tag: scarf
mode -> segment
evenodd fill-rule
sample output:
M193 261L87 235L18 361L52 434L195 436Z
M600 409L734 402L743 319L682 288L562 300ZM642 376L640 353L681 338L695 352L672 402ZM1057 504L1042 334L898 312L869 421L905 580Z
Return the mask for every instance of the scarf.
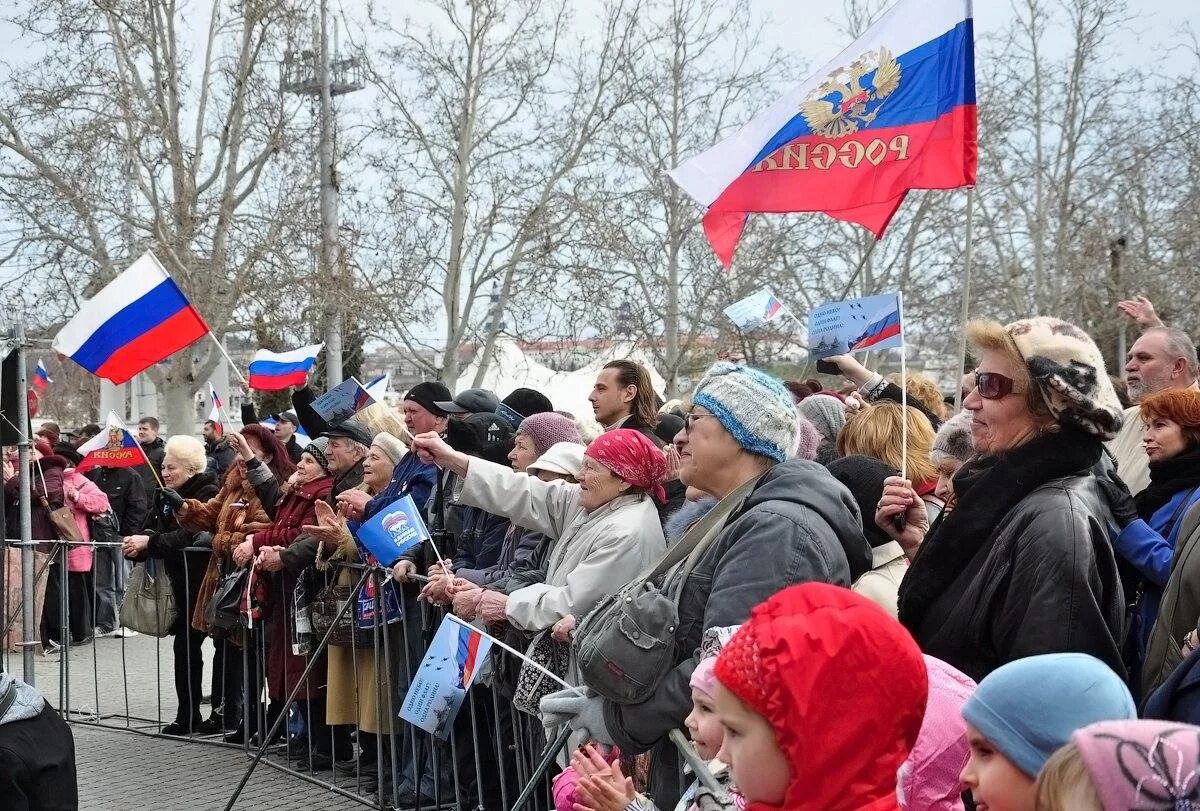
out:
M667 471L667 464L664 452L639 431L623 428L613 428L603 433L587 446L585 453L625 481L651 493L659 503L665 503L666 499L662 481Z
M1100 440L1075 429L1063 426L1059 431L1042 434L1019 446L997 455L977 457L965 463L953 477L956 509L940 516L928 533L899 588L899 619L915 636L923 625L928 609L951 585L980 551L990 546L1003 528L1002 520L1007 513L1034 490L1049 481L1085 472L1099 461L1103 450Z
M1181 491L1194 489L1200 486L1200 446L1191 446L1177 456L1149 464L1150 480L1148 487L1133 498L1139 517L1147 521L1174 496Z

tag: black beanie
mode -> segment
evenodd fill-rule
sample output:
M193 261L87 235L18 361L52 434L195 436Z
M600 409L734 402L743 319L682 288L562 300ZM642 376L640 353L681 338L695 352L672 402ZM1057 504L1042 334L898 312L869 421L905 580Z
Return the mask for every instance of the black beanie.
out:
M502 400L496 411L496 415L509 424L510 428L515 431L519 426L522 420L535 414L553 411L553 406L550 400L543 394L533 389L527 388L517 388Z
M434 415L441 417L447 416L446 412L439 407L436 403L449 401L453 399L450 392L444 384L437 382L422 382L415 385L405 394L403 399L413 401Z
M883 492L884 480L890 476L898 476L898 472L879 459L862 455L853 455L833 460L827 467L830 473L848 489L859 506L862 516L863 532L873 549L888 544L892 539L875 524L875 514Z

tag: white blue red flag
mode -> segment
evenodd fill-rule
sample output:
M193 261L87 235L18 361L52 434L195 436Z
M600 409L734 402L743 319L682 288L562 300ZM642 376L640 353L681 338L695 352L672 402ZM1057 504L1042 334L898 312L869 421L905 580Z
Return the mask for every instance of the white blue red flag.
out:
M53 340L53 349L95 375L119 384L193 343L210 331L199 313L152 253L147 252L81 306L79 311L59 332Z
M80 446L77 450L83 458L77 466L78 471L83 472L94 467L134 467L147 462L144 452L125 424L114 412L110 411L104 427L99 434Z
M706 236L722 264L728 269L749 213L822 212L837 219L858 223L880 237L909 189L944 189L974 185L977 165L976 108L971 0L900 0L853 44L753 118L736 133L670 171L673 180L708 210L702 221Z
M899 293L889 293L864 298L826 303L812 310L809 317L808 329L811 355L817 359L862 351L894 348L904 346L901 300Z
M390 383L390 373L386 373L365 384L364 388L374 402L385 403L384 396L388 390Z
M468 690L491 649L492 641L487 635L447 614L442 621L404 697L399 717L418 727L443 739L447 739Z
M308 375L325 344L321 343L279 353L273 352L263 349L258 350L249 364L249 387L256 390L273 391L306 385Z
M223 407L222 402L210 380L208 384L210 400L212 406L208 420L214 423L214 429L215 433L218 437L223 436L224 430L221 411Z
M297 442L302 448L311 443L311 439L302 425L297 425L294 437Z
M43 362L39 359L37 363L32 381L32 385L39 395L44 393L53 381L49 376Z
M790 314L779 298L774 295L769 289L765 287L755 293L729 306L723 311L741 332L748 332L758 328L786 313Z

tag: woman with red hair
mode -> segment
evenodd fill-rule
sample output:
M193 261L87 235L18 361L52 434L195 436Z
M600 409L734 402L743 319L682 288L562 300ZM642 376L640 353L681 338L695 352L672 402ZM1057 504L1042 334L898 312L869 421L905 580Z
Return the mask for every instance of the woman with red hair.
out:
M1198 603L1190 599L1191 610L1181 610L1179 582L1169 588L1174 569L1180 569L1176 548L1192 539L1179 537L1185 518L1200 499L1200 392L1189 389L1169 389L1145 397L1138 405L1143 427L1142 444L1149 460L1150 484L1144 491L1114 507L1114 514L1121 529L1115 543L1116 550L1141 575L1135 593L1125 595L1134 608L1132 634L1137 643L1138 660L1141 665L1141 685L1145 693L1161 682L1179 660L1179 646L1187 632L1196 627ZM1159 621L1160 603L1168 613L1167 625L1183 627L1158 633L1155 624ZM1163 604L1164 590L1170 590L1169 600ZM1159 638L1151 645L1152 628Z

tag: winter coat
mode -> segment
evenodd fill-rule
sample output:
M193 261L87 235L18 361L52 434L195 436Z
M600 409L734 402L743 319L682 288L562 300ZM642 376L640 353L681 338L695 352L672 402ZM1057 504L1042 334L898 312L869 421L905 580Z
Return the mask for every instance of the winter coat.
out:
M180 527L171 504L160 492L145 531L148 536L147 549L137 560L149 558L162 559L182 622L188 622L196 603L211 555L210 551L183 551L189 547L197 546L205 532ZM176 489L182 498L206 502L218 495L219 488L215 479L204 471L193 476Z
M221 572L233 571L232 551L245 539L246 532L244 526L251 523L269 523L269 517L254 490L243 474L241 468L236 465L226 473L219 492L208 500L190 499L186 501L184 511L177 518L180 528L212 532L212 554L205 572L192 616L192 624L195 629L211 635L213 629L204 621L204 607L214 592Z
M215 442L206 445L206 451L207 463L206 472L219 479L237 462L237 453L228 440L222 437Z
M909 562L898 542L893 541L872 549L872 569L861 576L852 587L854 591L868 598L886 610L894 617L898 617L898 593L900 584L909 566Z
M301 534L280 552L280 557L285 569L293 574L298 574L316 562L321 543L313 536ZM339 494L358 487L362 484L363 472L361 460L345 473L333 476L332 485L325 499L332 506L336 507L336 499ZM326 554L331 554L333 550L326 550Z
M1150 484L1149 461L1142 443L1143 425L1140 414L1140 408L1135 405L1124 411L1122 427L1113 439L1105 443L1106 448L1112 455L1116 463L1118 474L1133 495L1137 495Z
M1149 636L1159 614L1160 603L1172 571L1176 544L1184 515L1194 505L1200 502L1200 488L1187 488L1176 493L1146 521L1138 517L1121 530L1114 542L1117 553L1136 568L1145 580L1141 597L1129 633L1136 641L1139 662L1144 660ZM1135 595L1128 595L1131 602Z
M107 496L111 507L117 519L120 533L125 536L140 533L145 525L153 504L153 491L147 492L139 475L129 468L94 467L88 470L85 475L95 483Z
M292 600L298 576L285 570L273 575L258 571L257 576L269 577L267 614L269 626L267 669L268 694L274 700L281 700L287 697L307 665L306 657L292 653L291 640L294 623ZM273 524L266 530L254 531L251 541L256 552L266 546L288 546L300 536L302 526L316 524L315 502L327 498L332 486L332 478L327 476L295 487L279 502ZM302 699L319 697L325 686L326 668L325 662L318 662L296 696Z
M470 508L465 512L463 528L460 533L453 562L453 569L456 576L461 577L477 585L483 585L486 573L491 572L498 561L510 524L510 520L503 516L494 515L478 508Z
M37 691L6 673L0 673L0 690L18 689L17 701L0 719L0 805L13 811L74 811L79 807L74 744L71 728Z
M977 681L998 667L1016 659L1050 652L1081 652L1096 656L1122 675L1125 671L1120 654L1125 604L1107 528L1114 523L1110 509L1092 473L1062 477L1039 486L1017 503L998 523L995 541L983 554L977 554L928 608L923 622L914 634L925 653L947 662ZM971 509L967 499L961 499L955 509Z
M39 459L40 466L30 463L32 537L33 541L50 541L59 539L58 532L50 517L50 512L65 505L65 496L63 484L63 471L67 466L67 461L61 457L54 455ZM20 499L19 476L15 475L5 482L6 516L9 538L21 538L19 506ZM44 552L53 551L48 545L38 550ZM43 505L41 496L46 498L49 508Z
M1200 725L1200 648L1181 660L1174 670L1170 671L1165 679L1150 696L1142 710L1141 717L1145 719L1173 721L1195 725Z
M104 514L110 507L107 496L92 482L74 468L67 468L63 472L65 502L71 507L72 515L84 541L91 541L91 531L90 520L92 516ZM69 572L88 572L92 571L93 555L92 547L87 545L72 545L68 551L67 566Z
M545 544L546 538L542 533L524 528L510 522L503 538L498 558L493 565L478 571L478 584L505 593L509 591L502 586L516 574L538 568L536 561L538 550Z
M1145 696L1166 680L1182 660L1181 648L1185 637L1196 628L1200 612L1200 505L1193 504L1178 522L1175 532L1170 574L1159 605L1159 612L1148 640L1142 665L1140 686Z
M665 552L665 542L653 501L647 494L623 495L590 512L580 506L580 486L559 481L548 483L481 459L471 459L467 475L460 480L455 496L458 503L478 507L558 539L550 551L545 581L509 593L506 612L510 624L527 632L547 629L569 614L581 619L603 598L629 582Z
M701 555L681 590L675 649L675 667L666 674L652 697L637 705L619 705L605 701L605 725L623 752L634 754L652 748L649 792L661 807L672 807L681 792L679 759L667 737L670 730L682 726L691 709L690 676L699 661L697 652L704 629L740 624L748 618L751 608L790 584L814 581L850 586L850 572L843 541L866 547L859 510L851 493L822 466L799 458L776 465L762 476L742 506L723 525Z
M135 469L141 478L146 494L154 494L158 489L158 483L161 478L162 467L165 456L165 440L161 437L157 437L149 442L139 444L151 465L140 465Z

